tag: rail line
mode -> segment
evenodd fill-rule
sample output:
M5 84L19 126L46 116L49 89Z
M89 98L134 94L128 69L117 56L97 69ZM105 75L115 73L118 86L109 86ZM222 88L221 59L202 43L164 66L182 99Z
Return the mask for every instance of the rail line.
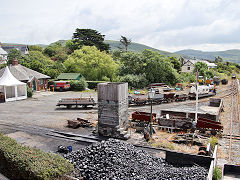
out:
M230 128L228 136L224 136L228 138L229 138L229 144L228 159L228 163L231 164L233 159L233 154L234 148L233 146L234 140L239 140L239 130L240 126L239 117L238 97L239 99L238 91L238 87L239 85L236 80L232 80L231 85L231 107L232 111L230 121Z

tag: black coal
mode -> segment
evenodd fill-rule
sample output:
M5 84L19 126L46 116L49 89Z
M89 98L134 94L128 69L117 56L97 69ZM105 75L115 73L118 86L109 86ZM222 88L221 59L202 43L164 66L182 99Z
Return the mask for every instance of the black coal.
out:
M111 180L116 179L134 179L138 180L147 179L155 179L188 180L186 179L197 180L206 179L207 174L207 170L203 167L196 165L185 167L178 166L172 165L168 163L163 159L152 155L144 151L137 148L132 145L119 140L112 139L95 144L83 149L64 155L64 157L74 164L75 170L75 177L85 179L107 179Z

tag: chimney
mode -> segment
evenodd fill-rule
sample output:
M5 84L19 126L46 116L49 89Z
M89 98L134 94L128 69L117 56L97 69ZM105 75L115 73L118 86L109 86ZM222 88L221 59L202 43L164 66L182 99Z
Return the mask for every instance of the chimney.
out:
M14 66L17 66L18 64L18 60L15 58L12 62L13 67Z

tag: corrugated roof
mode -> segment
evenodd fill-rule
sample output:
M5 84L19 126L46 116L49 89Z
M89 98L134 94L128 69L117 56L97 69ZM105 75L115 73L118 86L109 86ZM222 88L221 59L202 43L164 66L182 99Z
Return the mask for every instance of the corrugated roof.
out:
M83 76L79 73L61 73L57 78L57 79L66 80L74 80L80 77L81 77Z
M38 79L47 79L51 77L48 76L43 74L28 68L19 64L15 66L10 65L9 68L10 72L12 73L15 78L21 81L28 81L30 78L35 77ZM2 69L0 69L0 77L2 76L4 72L4 68Z

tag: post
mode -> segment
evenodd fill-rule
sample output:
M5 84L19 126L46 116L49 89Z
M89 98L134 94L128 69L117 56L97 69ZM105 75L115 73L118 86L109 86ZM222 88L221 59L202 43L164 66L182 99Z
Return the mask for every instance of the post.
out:
M152 111L152 103L155 92L154 89L151 88L149 92L148 93L148 98L150 101L151 105L150 120L150 136L152 136L153 132L153 126Z
M153 125L152 112L152 99L150 100L151 102L151 106L150 119L150 136L152 136L153 132Z
M196 106L195 119L195 124L197 127L198 113L198 68L197 71L197 77L196 90Z

